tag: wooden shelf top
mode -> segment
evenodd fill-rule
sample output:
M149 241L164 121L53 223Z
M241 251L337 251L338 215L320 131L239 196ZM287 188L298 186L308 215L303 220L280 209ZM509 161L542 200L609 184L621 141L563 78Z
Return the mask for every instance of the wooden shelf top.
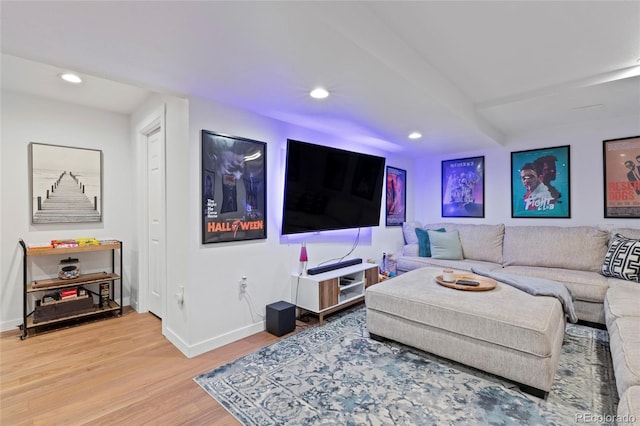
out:
M72 279L68 279L52 278L33 281L27 287L27 292L31 292L40 291L59 288L70 287L78 285L109 281L120 279L120 275L113 273L99 272L97 273L83 274L76 278Z
M59 248L31 248L27 247L27 256L41 256L62 254L99 251L121 249L121 242L116 243L105 244L95 245L89 245L73 247Z

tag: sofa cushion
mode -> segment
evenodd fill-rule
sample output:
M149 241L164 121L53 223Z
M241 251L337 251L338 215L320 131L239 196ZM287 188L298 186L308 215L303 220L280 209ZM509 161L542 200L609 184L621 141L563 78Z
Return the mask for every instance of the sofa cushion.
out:
M418 246L419 248L418 255L422 257L431 257L430 241L428 232L424 229L416 228L415 232L418 238ZM439 228L434 231L441 232L445 232L445 228Z
M601 273L606 276L628 280L636 282L640 280L640 240L626 238L621 234L616 234L610 241L601 269Z
M491 225L475 224L439 223L425 225L425 228L434 229L444 227L447 231L454 230L458 230L464 258L502 264L503 258L503 240L505 227L504 224Z
M462 248L460 241L458 230L447 231L449 232L443 232L432 230L426 230L429 236L431 251L431 257L438 259L444 259L459 260L463 259Z
M511 266L503 268L504 273L529 276L554 280L560 282L566 286L576 300L603 303L608 287L608 279L597 273L559 268L552 268L525 266Z
M420 257L416 254L412 256L403 256L396 259L396 270L398 273L402 273L427 266L432 266L445 268L462 269L460 270L470 271L472 267L487 270L501 269L502 268L500 264L493 263L468 259L458 260L436 259L432 257Z
M637 332L640 325L640 319L633 317L620 317L613 322L611 328L608 329L610 337L610 346L618 394L622 395L626 390L632 386L640 385L640 333Z
M631 386L625 393L620 396L617 413L618 418L617 420L617 426L637 426L638 419L640 419L640 386Z
M463 254L464 258L485 261L495 263L502 263L503 259L503 242L505 226L503 224L493 225L482 225L460 224L455 227L460 235L460 239L463 249Z
M409 222L403 222L402 227L403 235L405 244L418 244L418 238L415 231L416 228L422 228L421 223L416 221Z
M608 289L606 294L604 303L606 324L608 329L610 329L613 323L617 318L630 316L638 318L638 327L640 330L640 286L633 287L617 286Z
M640 239L640 229L632 228L612 228L610 231L610 239L612 239L616 234L620 234L627 238L634 239Z
M602 261L607 250L608 235L606 231L593 227L518 226L509 226L505 228L504 241L504 265L540 266L544 267L570 269L585 271L600 272Z
M408 244L402 247L402 256L408 256L412 257L420 255L419 254L419 246L416 242L415 244Z

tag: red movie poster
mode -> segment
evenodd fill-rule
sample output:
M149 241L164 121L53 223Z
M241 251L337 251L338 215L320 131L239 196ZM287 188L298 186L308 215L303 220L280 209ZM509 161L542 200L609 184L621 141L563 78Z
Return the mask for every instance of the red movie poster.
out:
M604 187L605 201L604 218L640 218L640 136L604 141L603 151L604 167Z

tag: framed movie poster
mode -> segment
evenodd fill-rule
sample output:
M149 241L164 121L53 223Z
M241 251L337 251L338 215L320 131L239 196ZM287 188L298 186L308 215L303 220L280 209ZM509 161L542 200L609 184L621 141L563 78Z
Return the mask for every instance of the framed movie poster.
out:
M102 222L102 151L98 150L37 143L29 143L29 150L31 218L32 224Z
M442 196L442 217L469 217L484 218L484 156L442 161L442 174L441 178Z
M387 166L386 169L386 226L401 226L406 220L406 171L395 167Z
M248 139L214 133L206 130L202 130L202 244L259 239L265 239L267 235L266 222L266 143Z
M608 140L603 141L604 181L604 218L640 218L640 136Z
M514 152L511 153L511 209L513 218L570 218L570 146L563 146Z

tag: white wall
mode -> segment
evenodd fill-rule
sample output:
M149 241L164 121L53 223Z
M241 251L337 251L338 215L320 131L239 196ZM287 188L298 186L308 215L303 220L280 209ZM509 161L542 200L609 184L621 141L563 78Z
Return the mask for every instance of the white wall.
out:
M189 162L181 165L188 176L189 217L187 223L189 262L187 266L189 277L188 292L185 309L189 310L190 334L190 349L187 355L192 356L264 329L262 318L267 304L280 300L288 300L290 292L290 274L297 270L300 240L292 241L279 237L284 173L283 163L287 137L291 138L386 156L387 163L402 168L410 168L410 160L392 157L363 146L357 146L340 139L192 97L189 101ZM267 142L267 239L233 243L201 244L200 189L200 133L202 129ZM369 237L361 238L360 245L349 258L359 257L380 259L383 251L394 251L402 245L400 227L373 227ZM334 242L327 237L308 237L314 240L307 243L311 266L347 253L352 246L355 232ZM238 280L247 275L249 300L239 297ZM411 196L407 204L414 202Z
M135 307L138 299L140 245L138 229L142 222L140 197L144 172L136 169L140 153L136 144L135 129L155 108L166 108L167 266L166 312L163 321L163 334L188 356L193 356L264 329L263 317L266 304L290 298L290 273L296 271L300 240L284 238L279 235L282 202L283 166L286 138L292 138L386 156L387 164L406 169L412 175L411 162L408 158L390 157L381 152L343 140L196 98L190 100L159 96L152 97L130 117L30 96L2 92L1 203L2 209L1 244L2 310L0 317L2 330L9 330L21 323L22 279L22 254L17 241L39 242L57 238L93 236L121 238L124 244L125 304L129 304L129 295ZM202 129L255 139L267 143L268 199L267 240L202 245L200 239L200 133ZM99 224L30 225L27 148L31 141L103 150L104 159L104 221ZM379 259L384 251L393 252L402 246L400 227L383 226L362 233L359 247L348 257ZM352 232L333 239L317 235L307 237L310 266L347 254L356 235ZM238 281L243 274L249 278L248 298L239 298ZM185 286L186 301L182 307L173 296L180 285ZM407 201L409 220L414 200L409 193Z
M603 219L602 140L640 134L640 123L636 117L559 127L513 138L503 147L442 157L425 157L418 160L392 155L330 136L196 98L185 99L155 96L130 117L24 95L2 92L2 143L0 149L0 218L1 329L8 330L21 323L22 279L22 257L17 238L38 242L63 237L117 237L124 241L124 277L126 304L130 292L135 303L137 297L139 273L139 245L137 228L142 223L139 198L144 173L136 170L139 153L135 141L135 127L155 108L166 107L167 251L167 304L162 333L187 356L194 356L264 329L263 318L266 304L289 298L290 274L296 270L300 239L280 236L284 155L286 139L291 138L386 156L388 164L408 171L407 220L440 221L440 160L484 155L486 162L485 219L448 219L462 222L487 223L573 225L620 223L637 227L633 220ZM200 188L200 133L203 129L267 142L268 199L267 240L201 245ZM101 149L104 156L104 221L100 224L30 225L27 148L29 142L36 142ZM571 144L571 219L511 219L510 214L510 151ZM402 243L400 228L380 226L363 235L359 246L350 257L379 259L382 253L398 250ZM344 255L350 250L355 233L337 238L306 236L311 266ZM248 277L250 299L240 298L237 282L243 274ZM181 284L185 286L186 300L182 307L173 296Z
M36 97L3 91L1 117L1 178L0 273L0 327L2 331L11 329L22 322L22 251L17 241L20 237L28 243L42 242L62 238L93 237L100 238L111 237L123 240L124 250L123 269L125 305L128 303L129 285L132 274L128 247L131 242L134 223L131 210L133 171L133 164L129 150L129 125L127 116L86 107L58 102ZM96 149L103 150L103 219L102 223L64 224L31 224L29 196L28 146L30 142ZM60 259L50 260L57 263Z
M625 225L633 227L640 227L640 221L629 219L604 219L603 166L603 140L634 136L640 135L640 118L636 116L630 116L610 120L590 122L540 129L534 133L509 138L505 146L488 150L467 152L448 156L423 158L416 161L415 167L419 172L418 181L434 183L415 190L416 208L415 218L423 223L441 222L440 185L441 161L446 160L485 155L485 219L453 218L444 218L444 220L465 223L476 223L522 225L575 226L588 225ZM525 150L559 146L570 145L570 172L571 218L565 219L536 219L511 217L511 173L510 168L511 152Z

